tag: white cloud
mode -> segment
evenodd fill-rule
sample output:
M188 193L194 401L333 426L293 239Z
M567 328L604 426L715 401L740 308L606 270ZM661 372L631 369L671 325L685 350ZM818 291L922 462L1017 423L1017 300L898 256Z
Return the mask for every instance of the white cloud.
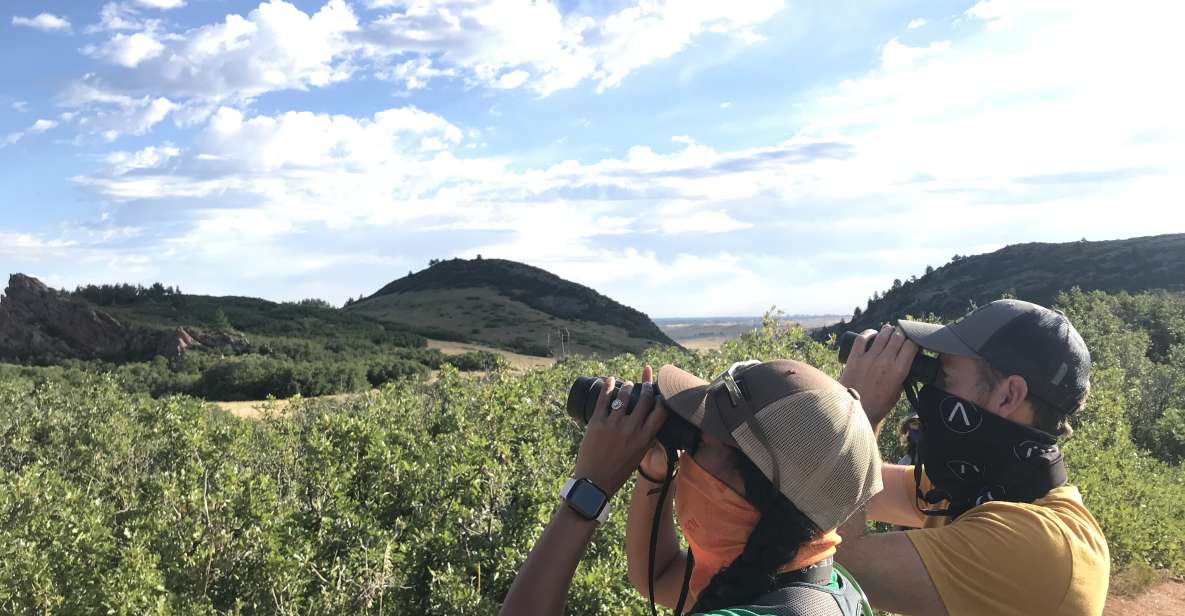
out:
M41 133L49 130L59 125L58 122L51 120L43 119L39 119L27 130L32 133Z
M84 30L88 33L93 33L107 31L141 31L156 32L161 28L161 21L156 19L144 19L139 16L139 9L135 6L128 2L106 2L100 10L100 23L89 26Z
M720 109L726 109L730 107L731 107L732 103L728 101L727 101L720 103Z
M12 25L17 26L29 27L47 32L67 32L71 30L71 24L67 19L48 13L43 12L31 18L16 16L12 17Z
M138 98L105 90L99 87L84 82L75 84L62 96L62 103L69 107L88 110L85 114L80 112L68 112L70 119L75 120L80 127L103 136L108 140L113 140L124 134L142 135L146 133L172 113L178 110L178 105L168 98L143 96Z
M39 235L24 233L0 231L0 256L19 258L34 258L44 256L49 253L73 246L75 242L64 240L48 240Z
M201 125L195 144L122 153L80 184L115 202L149 200L170 206L151 210L178 216L187 232L169 242L199 262L231 263L247 245L271 263L310 254L300 266L310 270L342 262L336 257L305 251L308 237L351 236L367 228L457 238L458 246L432 245L436 257L475 253L529 261L656 314L756 312L774 303L799 312L848 311L874 290L958 253L969 254L1015 242L1114 238L1185 228L1185 117L1185 85L1169 78L1185 46L1174 30L1183 9L1159 5L1156 20L1146 20L1151 4L1120 16L1085 2L1066 14L1015 12L990 23L970 22L960 39L914 47L890 40L866 75L823 89L818 100L798 107L803 129L774 145L731 150L703 145L684 135L658 145L639 144L620 157L526 168L509 159L457 155L477 137L443 117L408 106L365 117L293 112L267 115L220 107ZM114 109L143 107L144 99L98 91L89 96ZM538 78L534 64L520 69L501 65L490 79L521 69ZM1099 32L1108 32L1115 45L1098 46ZM376 244L358 248L356 254L389 250ZM411 64L406 75L438 64Z
M137 4L148 8L164 10L169 10L185 6L187 0L135 0Z
M513 89L518 87L525 83L529 78L530 74L523 70L514 70L502 74L496 81L492 83L493 87L501 89Z
M1024 10L1020 3L1015 0L982 0L965 11L965 14L974 18L987 21L1003 18Z
M907 67L922 59L940 54L950 48L950 41L931 42L927 47L912 47L901 43L895 36L882 48L882 67L891 70L896 70Z
M25 101L15 101L11 103L12 110L22 113L26 112L28 109L28 103Z
M431 59L427 57L421 57L397 64L387 69L380 70L375 74L378 78L391 81L402 82L406 90L417 90L425 88L432 79L439 77L454 77L458 73L453 69L441 69L433 66Z
M149 91L171 98L218 102L242 102L271 91L325 86L349 78L352 69L345 60L354 50L346 35L359 29L357 19L345 0L330 0L311 16L284 0L273 0L260 5L245 17L235 14L227 15L223 21L182 32L160 32L159 22L136 22L133 9L123 4L110 3L104 7L102 29L144 29L131 35L117 34L101 45L88 50L134 71L122 82L124 91Z
M117 34L101 47L89 46L83 49L84 53L129 68L133 68L145 61L160 56L166 47L152 35L140 31L131 35Z
M668 234L684 234L693 233L699 235L725 233L751 228L752 224L736 220L723 209L704 209L701 204L690 202L670 202L659 208L657 220L660 221L662 232Z
M910 21L907 26L908 29L915 29L919 28L923 26L927 23L927 20L923 18L917 18Z
M106 162L111 166L110 171L111 176L121 176L133 171L147 169L155 169L167 163L170 159L175 158L181 154L181 149L171 146L150 146L135 152L127 152L119 151L110 153L106 158Z
M551 0L496 0L488 3L471 0L420 0L407 3L402 11L385 16L368 25L366 51L372 56L419 54L435 56L446 64L465 69L477 82L504 88L527 80L518 71L526 71L531 88L542 95L573 87L588 79L595 81L599 91L616 86L637 68L671 57L687 47L694 38L709 33L731 36L750 43L761 39L752 30L785 7L783 0L761 0L731 5L660 0L640 3L603 17L563 15ZM383 1L370 3L371 9L394 5ZM505 75L516 75L508 84Z
M0 148L15 144L23 138L25 133L22 131L7 133L3 138L0 138Z

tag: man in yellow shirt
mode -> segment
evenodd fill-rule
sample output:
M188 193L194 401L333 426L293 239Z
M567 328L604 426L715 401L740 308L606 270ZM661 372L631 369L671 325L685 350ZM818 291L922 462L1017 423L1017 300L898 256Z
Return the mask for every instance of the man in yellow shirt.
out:
M857 577L875 607L902 614L937 615L992 614L1101 615L1108 585L1109 553L1101 529L1067 479L1056 437L1070 434L1068 418L1084 405L1089 389L1090 356L1081 337L1062 313L1019 300L999 300L945 326L906 321L862 333L854 345L841 381L860 393L863 406L877 432L900 396L920 347L938 353L941 370L920 392L906 391L923 424L916 466L882 464L883 491L839 530L843 539L835 558ZM918 529L900 532L868 533L866 518Z

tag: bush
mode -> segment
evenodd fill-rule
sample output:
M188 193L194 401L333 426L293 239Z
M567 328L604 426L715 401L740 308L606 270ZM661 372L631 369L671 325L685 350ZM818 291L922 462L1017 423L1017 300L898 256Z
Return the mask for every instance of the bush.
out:
M240 420L185 395L160 399L126 393L115 375L97 376L79 370L29 375L10 368L0 370L0 541L0 612L121 613L300 613L495 614L515 574L556 505L555 494L572 465L581 434L563 410L568 387L577 375L612 374L635 379L643 364L675 363L706 379L742 359L799 358L838 374L834 351L771 319L764 328L711 352L692 353L675 348L651 348L641 358L625 355L601 361L574 358L517 376L501 370L476 379L444 364L435 383L398 379L373 392L344 399L297 400L282 415ZM1185 474L1135 445L1130 439L1128 375L1120 364L1095 372L1094 392L1065 451L1071 476L1106 533L1116 569L1149 565L1185 574ZM628 485L614 503L617 512L597 534L573 581L569 603L570 614L646 614L649 606L626 582L623 538ZM202 386L246 393L258 383L301 383L331 366L288 363L250 356L211 365L202 376ZM346 367L364 388L374 366L360 360ZM408 358L389 357L386 364L394 373L424 364Z

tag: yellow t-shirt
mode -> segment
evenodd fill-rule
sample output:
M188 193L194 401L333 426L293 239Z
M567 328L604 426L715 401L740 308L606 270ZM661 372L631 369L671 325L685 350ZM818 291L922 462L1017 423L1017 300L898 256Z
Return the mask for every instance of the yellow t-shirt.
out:
M981 615L1101 615L1109 582L1109 553L1105 538L1095 519L1084 506L1078 488L1068 485L1057 488L1032 503L991 501L970 510L951 522L945 517L927 516L925 528L906 531L924 564L950 616ZM913 482L908 484L909 498L916 503Z

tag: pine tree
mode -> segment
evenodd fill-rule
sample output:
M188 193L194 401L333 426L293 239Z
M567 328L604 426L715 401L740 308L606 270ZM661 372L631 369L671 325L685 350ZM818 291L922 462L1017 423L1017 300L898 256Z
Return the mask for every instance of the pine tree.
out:
M211 325L215 330L224 332L233 330L232 325L224 312L221 308L217 308L211 320Z

